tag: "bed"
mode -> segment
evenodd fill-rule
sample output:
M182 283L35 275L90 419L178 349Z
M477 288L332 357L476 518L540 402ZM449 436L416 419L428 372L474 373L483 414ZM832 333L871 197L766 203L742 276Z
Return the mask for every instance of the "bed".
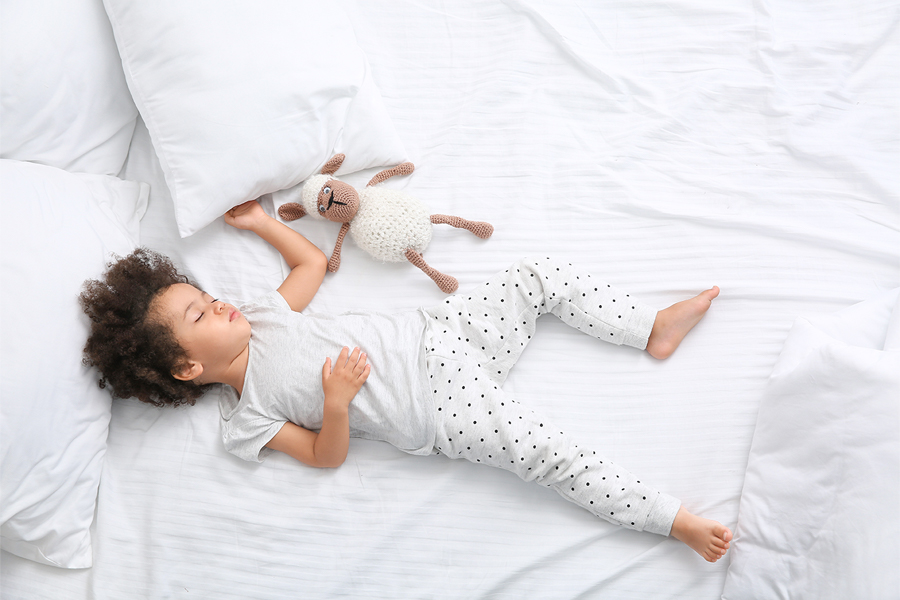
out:
M900 99L897 3L884 0L818 4L779 0L719 4L701 1L576 3L549 0L247 3L42 0L2 5L2 404L2 546L0 594L9 599L104 598L898 598L900 547ZM436 229L426 259L469 289L523 256L548 255L576 262L660 309L715 284L723 290L712 309L671 358L660 362L639 351L601 344L547 316L504 388L702 516L722 521L736 533L727 557L710 565L677 541L614 526L513 475L439 456L414 457L377 442L354 440L340 469L312 470L281 454L255 465L232 457L221 444L215 391L187 408L163 410L132 400L113 400L79 359L88 324L76 304L81 281L99 275L106 260L140 245L164 252L215 296L239 303L279 285L287 270L277 253L251 234L227 227L220 215L231 206L256 197L271 215L298 184L337 152L346 153L345 180L362 186L378 169L410 160L416 171L381 184L410 192L441 213L491 222L496 233L487 241L448 227ZM379 264L348 241L339 272L329 275L308 311L399 310L440 303L445 295L411 264ZM337 236L337 224L303 219L289 224L329 254Z

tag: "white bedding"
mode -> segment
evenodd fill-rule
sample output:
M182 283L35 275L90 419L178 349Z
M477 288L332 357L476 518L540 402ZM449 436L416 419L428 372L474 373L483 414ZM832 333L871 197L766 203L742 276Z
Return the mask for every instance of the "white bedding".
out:
M796 319L769 382L761 404L742 494L734 553L723 596L726 600L805 597L821 599L866 598L896 598L900 588L900 575L896 568L900 550L900 329L900 287L836 313Z
M900 285L898 7L888 0L823 6L779 0L712 5L701 1L575 4L568 2L347 2L354 30L416 173L384 183L416 194L436 212L492 222L497 232L486 242L459 230L438 227L425 257L435 267L458 278L463 292L522 256L547 253L579 263L660 308L715 284L723 290L712 309L673 357L661 363L635 350L602 345L547 317L505 386L521 402L539 408L578 437L679 499L692 511L736 528L740 498L760 400L789 330L797 316L835 311ZM731 558L710 565L675 540L619 529L510 474L439 457L412 457L383 444L354 439L347 462L339 470L311 470L282 455L258 465L242 462L222 449L214 395L188 409L160 410L132 401L115 401L94 527L94 567L67 572L2 554L3 598L334 598L720 598ZM178 239L174 211L144 125L139 121L123 177L151 183L150 207L142 222L141 243L169 253L212 293L231 300L247 299L280 283L284 265L267 245L218 221L186 240ZM444 297L428 278L408 264L377 264L348 241L339 273L328 276L310 311L398 310L438 302ZM339 229L335 224L299 220L293 226L329 254ZM367 173L346 178L364 186Z

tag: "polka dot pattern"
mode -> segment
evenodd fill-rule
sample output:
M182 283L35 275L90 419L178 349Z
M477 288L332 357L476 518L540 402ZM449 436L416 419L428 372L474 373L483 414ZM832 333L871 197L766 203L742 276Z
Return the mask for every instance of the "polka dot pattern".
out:
M480 363L495 382L502 383L533 336L538 318L547 313L553 314L575 329L607 342L645 349L656 315L655 310L633 299L630 295L570 264L549 258L528 258L518 262L469 293L452 296L439 305L424 310L432 337L445 337L444 329L453 332L452 336L464 339L471 350L470 355Z
M470 293L449 297L443 304L424 310L428 324L425 345L426 362L433 394L436 429L435 451L455 459L459 458L512 471L522 478L554 489L564 497L609 521L630 528L667 534L679 502L667 496L663 513L654 508L661 494L637 480L635 476L591 451L579 447L564 432L505 394L500 387L534 333L538 317L551 312L572 327L605 341L644 349L657 312L633 299L629 295L567 263L545 258L521 260Z
M659 493L639 480L636 476L592 450L581 447L551 422L515 401L481 370L461 362L429 358L428 367L434 374L436 424L435 451L453 459L462 459L511 471L524 480L552 488L565 498L609 521L632 529L643 530Z

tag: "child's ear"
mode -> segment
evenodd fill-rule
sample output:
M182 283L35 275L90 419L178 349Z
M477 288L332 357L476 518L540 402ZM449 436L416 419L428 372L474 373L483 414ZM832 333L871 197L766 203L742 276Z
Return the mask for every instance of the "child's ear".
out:
M172 371L172 376L176 379L183 381L192 381L197 379L203 372L203 366L198 362L189 360Z

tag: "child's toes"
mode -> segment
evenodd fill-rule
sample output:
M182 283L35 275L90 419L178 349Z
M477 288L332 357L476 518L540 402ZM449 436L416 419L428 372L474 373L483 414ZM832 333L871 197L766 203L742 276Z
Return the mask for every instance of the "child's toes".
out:
M730 529L726 527L722 526L723 532L717 532L718 537L721 537L726 543L731 541L733 535Z
M732 537L732 533L731 530L723 525L716 523L712 531L714 538L717 543L720 542L726 546L727 548Z

